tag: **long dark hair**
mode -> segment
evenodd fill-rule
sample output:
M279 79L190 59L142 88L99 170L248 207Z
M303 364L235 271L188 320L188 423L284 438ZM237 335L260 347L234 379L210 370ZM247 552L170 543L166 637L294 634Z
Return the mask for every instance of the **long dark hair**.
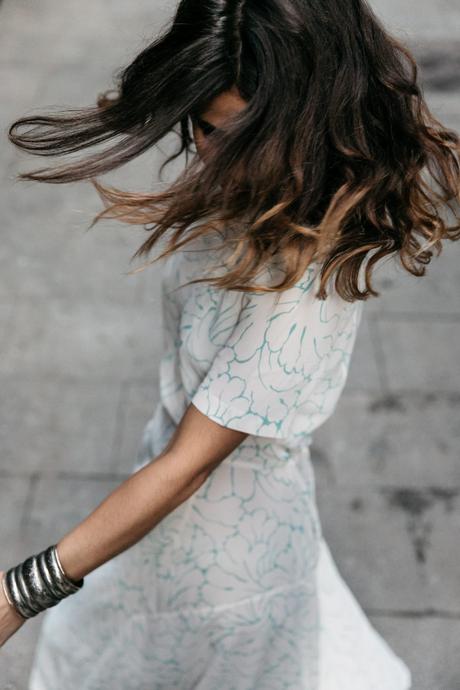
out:
M459 240L460 144L459 134L444 127L429 111L418 81L417 65L410 51L386 31L365 0L181 0L170 24L117 77L116 90L101 95L95 105L54 114L26 116L12 123L8 137L17 146L39 156L65 155L99 145L97 151L74 162L21 174L18 178L53 183L92 180L106 205L96 218L113 217L128 223L145 225L150 235L133 256L146 255L169 228L175 229L159 259L203 233L221 230L232 249L225 274L218 278L201 278L219 287L240 290L284 290L294 284L313 260L321 265L320 299L327 297L326 282L334 273L337 292L348 301L380 295L371 285L372 267L385 256L396 253L405 269L421 277L435 249L440 253L443 239ZM187 166L174 182L162 193L130 193L102 185L95 177L116 168L150 148L172 130L179 134L181 146L163 165L185 152ZM215 130L206 164L193 155L190 115L204 110L215 96L235 86L248 105L222 129ZM253 286L250 281L276 256L284 268L284 279L277 286ZM364 291L358 286L361 267L366 259ZM442 216L447 207L453 214L452 225Z

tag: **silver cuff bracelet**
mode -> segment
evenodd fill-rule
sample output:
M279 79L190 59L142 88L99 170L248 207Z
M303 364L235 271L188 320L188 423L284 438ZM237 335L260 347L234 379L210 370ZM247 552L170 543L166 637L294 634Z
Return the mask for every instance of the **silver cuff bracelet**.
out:
M84 581L83 577L77 581L70 578L65 574L56 549L56 545L52 545L40 553L27 558L23 563L9 569L3 577L3 587L7 600L23 618L31 618L46 609L57 604L64 598L82 588Z

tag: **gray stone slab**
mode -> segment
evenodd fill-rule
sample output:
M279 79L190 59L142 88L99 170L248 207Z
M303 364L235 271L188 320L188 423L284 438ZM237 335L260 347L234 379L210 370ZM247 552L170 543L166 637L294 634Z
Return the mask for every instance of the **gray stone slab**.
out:
M402 39L406 38L409 41L458 39L460 28L460 8L456 0L418 0L416 5L409 0L370 0L370 5L381 19L385 22L386 27Z
M0 483L0 501L2 508L2 518L0 521L0 541L2 553L2 562L0 565L0 570L6 570L6 564L4 561L9 558L9 550L11 545L22 528L26 516L27 503L31 493L31 481L29 477L13 477L1 476ZM3 469L3 461L0 469Z
M85 474L111 472L114 464L114 453L117 446L116 441L120 423L120 382L116 380L104 382L79 378L23 376L19 375L3 376L2 385L3 394L0 399L0 443L2 450L2 467L10 473L19 471L24 474L35 472L44 473L68 472Z
M13 298L7 303L0 304L0 352L2 352L2 348L7 345L6 344L12 333L14 318L13 309L14 311Z
M118 486L124 481L124 477L108 478L102 477L98 479L79 478L62 478L40 477L37 481L33 498L28 513L28 519L23 531L24 536L28 542L36 544L33 548L40 550L58 541L84 519Z
M14 269L24 272L35 264L44 266L51 275L55 265L63 255L67 243L75 233L74 228L83 234L85 217L82 218L84 207L81 197L81 189L77 186L59 187L28 182L19 182L3 178L0 199L2 206L2 268L8 272L8 261L11 265L10 272L5 275L12 279ZM16 285L4 284L2 291L14 293ZM53 281L52 274L48 280Z
M421 317L440 318L444 316L458 316L460 312L460 243L445 241L442 253L438 256L434 253L431 263L426 266L426 272L424 276L418 277L414 276L407 271L394 259L379 266L377 270L375 283L377 290L381 293L380 297L370 300L365 306L371 305L373 314L387 313L404 315L411 319Z
M159 397L159 386L158 379L147 382L134 380L126 383L122 388L120 404L119 422L115 433L110 466L112 472L123 473L130 473L137 459L137 453L141 445L143 429L153 414Z
M5 346L3 356L0 362L0 376L20 371L27 375L53 376L58 375L105 380L112 380L114 376L118 381L135 377L150 380L154 377L161 352L161 331L157 323L156 311L160 307L156 302L149 315L144 306L122 306L98 301L90 304L54 296L43 302L24 298L16 311L15 326L11 337Z
M373 394L345 390L333 416L315 432L314 443L318 470L329 483L350 487L365 486L374 487L387 485L420 488L440 485L449 487L460 486L460 465L459 461L460 433L459 419L460 411L460 395L456 393L415 392L409 393Z
M0 193L0 202L4 211L2 218L2 244L0 248L0 299L4 300L13 295L46 299L58 294L64 297L89 301L100 299L126 304L138 303L143 297L146 272L134 272L161 252L161 244L154 248L149 257L133 258L135 252L149 236L143 228L104 219L89 230L90 223L104 207L97 193L89 183L60 186L18 182L9 174L4 180ZM111 184L118 181L123 188L131 189L134 167L140 182L147 188L148 172L154 177L151 156L112 176ZM18 156L13 166L16 172L38 168L35 161L26 160ZM149 277L159 288L159 263L148 267Z
M17 2L5 0L2 10L2 37L0 53L0 59L7 59L14 55L18 60L50 63L62 60L88 59L88 52L95 53L99 50L99 56L102 62L105 54L123 54L132 42L157 31L160 14L160 9L144 0L139 3L138 9L130 14L121 8L121 3L113 3L103 0L96 3L85 0L60 5L51 0L42 0L39 4L31 0L21 0ZM36 26L40 26L40 32L35 31ZM116 31L117 41L112 40Z
M30 107L39 92L39 87L38 83L41 77L40 70L35 70L33 64L29 65L27 69L22 65L15 64L10 60L0 61L0 82L2 85L2 98L0 104L0 150L2 153L2 169L4 160L4 153L10 145L7 141L7 129L14 119L20 116L22 110Z
M452 91L428 91L425 93L427 102L433 114L444 124L458 130L460 127L460 89Z
M427 42L425 39L422 44L419 41L415 54L419 71L419 77L425 91L430 91L443 93L448 92L456 95L458 100L460 88L460 45L459 34L451 41L447 40Z
M56 241L56 246L51 248L50 255L45 255L44 247L34 249L35 241L29 247L28 240L36 229L27 224L25 217L11 231L10 238L16 233L22 232L23 243L15 250L10 245L18 245L18 237L4 245L0 255L2 278L0 290L0 299L6 299L11 295L47 301L57 294L68 299L91 302L97 299L127 305L137 303L143 290L139 275L128 275L133 269L130 259L137 247L132 241L129 247L127 230L116 226L106 227L100 226L85 234L84 222L80 229L75 228L71 236L70 223L63 222L60 229L61 235ZM47 225L47 219L43 217L43 227ZM16 260L11 261L12 255Z
M381 316L378 321L378 330L380 334L382 355L384 359L389 391L395 393L407 390L417 390L427 393L434 392L457 393L459 389L460 373L460 362L458 354L458 342L460 330L460 322L456 320L452 322L440 319L411 321Z
M373 624L391 645L395 652L404 660L411 670L413 678L413 690L457 690L460 686L460 667L458 661L460 654L460 620L435 617L418 618L378 617L370 616Z
M378 368L380 364L373 334L374 322L368 317L371 313L368 309L368 304L366 303L363 308L364 309L361 323L358 330L355 343L350 362L348 374L345 384L344 392L351 391L365 391L374 393L378 393L382 391L382 386L381 373Z
M368 487L333 487L318 480L317 495L324 536L342 574L363 607L385 611L419 613L434 609L443 614L460 616L460 583L458 575L458 553L451 545L456 543L460 522L460 504L457 488L432 487L425 490L407 489L398 486L375 489Z

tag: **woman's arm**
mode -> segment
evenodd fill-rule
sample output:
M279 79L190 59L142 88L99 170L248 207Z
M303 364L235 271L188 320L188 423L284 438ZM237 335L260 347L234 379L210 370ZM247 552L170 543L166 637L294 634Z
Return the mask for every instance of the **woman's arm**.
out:
M216 466L245 439L248 434L218 425L190 404L166 449L150 463L133 474L104 499L92 513L57 542L56 548L64 570L68 577L78 580L134 544L150 531L166 516L195 492L204 482Z

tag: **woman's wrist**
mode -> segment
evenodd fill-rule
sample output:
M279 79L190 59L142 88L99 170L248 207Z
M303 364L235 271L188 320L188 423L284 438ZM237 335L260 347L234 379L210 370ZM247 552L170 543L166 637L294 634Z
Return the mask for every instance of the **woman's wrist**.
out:
M57 604L64 598L80 590L83 586L84 580L75 581L67 577L60 564L54 544L43 551L27 558L21 563L7 570L2 581L4 595L8 605L12 603L17 613L25 619L31 618L48 608Z
M18 621L25 622L27 619L19 613L15 606L13 602L10 598L6 584L6 572L0 570L0 576L2 585L0 595L0 599L2 599L4 604L7 604L10 609L12 613Z

